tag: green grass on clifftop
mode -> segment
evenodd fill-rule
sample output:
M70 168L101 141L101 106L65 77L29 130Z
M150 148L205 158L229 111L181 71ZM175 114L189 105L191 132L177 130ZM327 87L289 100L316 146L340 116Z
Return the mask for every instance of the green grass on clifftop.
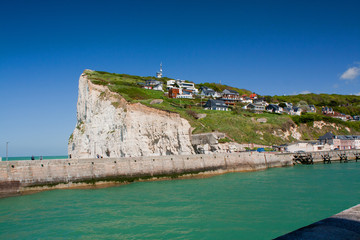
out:
M360 122L346 122L322 116L318 114L306 115L299 117L291 117L287 115L272 114L270 113L256 114L241 110L241 104L235 107L234 111L225 112L219 111L203 110L200 102L205 103L206 99L169 99L163 92L145 89L141 88L141 83L145 83L146 80L155 78L150 76L146 77L135 76L126 74L120 74L97 71L85 71L85 73L92 82L92 83L107 86L112 92L116 92L122 96L129 102L134 103L138 102L150 107L180 114L180 116L188 120L192 127L194 134L216 131L224 132L231 139L240 143L253 143L269 145L274 144L281 144L296 140L290 136L291 130L296 128L302 135L302 139L315 139L331 130L335 134L354 134L360 132ZM207 86L219 91L228 88L238 91L241 94L248 94L252 92L244 89L233 88L225 85L210 83L196 85L198 86ZM322 129L313 127L314 121L322 121L335 125L323 127ZM166 81L171 79L165 77L160 79L155 79L163 82L163 89L166 89ZM149 104L153 99L161 99L164 101L160 104ZM275 101L288 101L292 98L286 98L274 97ZM197 119L198 114L203 114L207 114L205 118ZM263 122L256 121L261 118L267 121ZM310 105L314 102L309 101Z

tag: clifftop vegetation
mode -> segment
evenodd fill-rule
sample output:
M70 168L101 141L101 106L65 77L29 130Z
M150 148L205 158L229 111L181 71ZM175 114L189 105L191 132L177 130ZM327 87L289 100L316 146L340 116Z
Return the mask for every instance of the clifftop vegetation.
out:
M207 83L208 82L204 83L198 84L196 86L199 88L203 86L209 87L218 92L221 92L226 89L230 90L234 90L238 92L241 95L245 94L249 96L249 95L253 93L250 90L242 89L237 88L226 85L224 85L217 83Z
M281 144L297 140L291 136L291 131L296 131L301 135L301 139L306 140L315 139L331 130L334 134L358 134L360 131L360 122L346 122L321 115L322 114L305 114L301 116L292 116L269 113L256 114L241 109L241 104L234 106L232 111L226 112L220 111L204 110L201 106L205 103L206 99L197 98L193 99L173 99L169 98L161 91L157 91L141 88L141 84L150 79L154 79L154 76L143 77L125 74L120 74L86 70L84 73L88 76L92 83L107 86L111 91L119 94L124 97L127 101L133 103L138 102L150 107L172 112L179 113L183 118L187 119L193 128L193 133L200 133L216 131L224 132L231 139L241 143L253 143L269 145L274 144ZM325 106L331 106L337 111L347 113L354 115L360 113L360 97L356 96L319 94L307 94L305 95L283 96L266 96L265 99L269 102L281 103L282 102L291 102L295 104L301 101L305 101L318 107ZM214 83L204 83L202 84L197 84L197 88L204 86L209 87L217 91L221 91L225 89L230 89L238 91L240 95L245 94L250 95L251 91ZM321 128L314 128L314 122L321 121L329 124ZM153 99L161 99L164 101L159 104L149 104ZM166 90L166 81L171 79L164 77L156 80L162 81ZM199 114L206 114L205 118L198 118ZM264 121L257 121L260 119L267 119Z

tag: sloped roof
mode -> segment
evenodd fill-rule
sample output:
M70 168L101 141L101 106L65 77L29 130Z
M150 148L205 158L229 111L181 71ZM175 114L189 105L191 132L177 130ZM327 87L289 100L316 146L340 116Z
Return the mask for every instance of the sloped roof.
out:
M319 137L319 140L323 140L334 139L335 137L335 135L330 132L328 132L322 136Z
M225 108L229 107L225 104L225 101L219 100L210 99L206 102L205 107L227 107Z
M222 93L227 94L232 94L239 95L239 93L237 91L228 89L226 89L222 91L224 92Z
M268 110L269 109L273 109L278 110L281 108L277 105L273 104L269 104L266 108Z
M206 89L205 88L202 92L207 95L207 94L214 93L216 92L212 89L210 88Z
M250 103L246 106L249 107L264 107L265 109L265 105L258 103Z
M338 135L334 138L344 140L351 140L360 139L360 136L354 135Z

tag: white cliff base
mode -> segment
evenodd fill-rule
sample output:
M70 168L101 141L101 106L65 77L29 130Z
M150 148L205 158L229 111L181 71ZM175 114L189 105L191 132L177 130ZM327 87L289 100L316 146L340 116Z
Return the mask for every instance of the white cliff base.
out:
M132 104L123 99L120 95L110 92L108 88L104 86L92 84L83 72L79 80L79 93L77 107L77 125L69 140L68 151L72 158L87 158L100 156L105 157L122 157L145 156L176 155L183 155L194 154L194 150L190 141L191 127L187 120L183 119L177 113L171 113L147 107L139 103Z

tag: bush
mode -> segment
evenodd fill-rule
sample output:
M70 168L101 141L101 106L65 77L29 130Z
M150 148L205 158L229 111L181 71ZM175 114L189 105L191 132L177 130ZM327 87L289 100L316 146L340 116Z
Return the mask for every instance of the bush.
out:
M298 125L301 123L311 123L315 121L319 121L324 120L324 116L318 114L310 113L305 113L300 116L291 116L292 120Z
M225 137L225 138L220 139L219 138L218 143L224 143L231 142L231 140L229 138Z

